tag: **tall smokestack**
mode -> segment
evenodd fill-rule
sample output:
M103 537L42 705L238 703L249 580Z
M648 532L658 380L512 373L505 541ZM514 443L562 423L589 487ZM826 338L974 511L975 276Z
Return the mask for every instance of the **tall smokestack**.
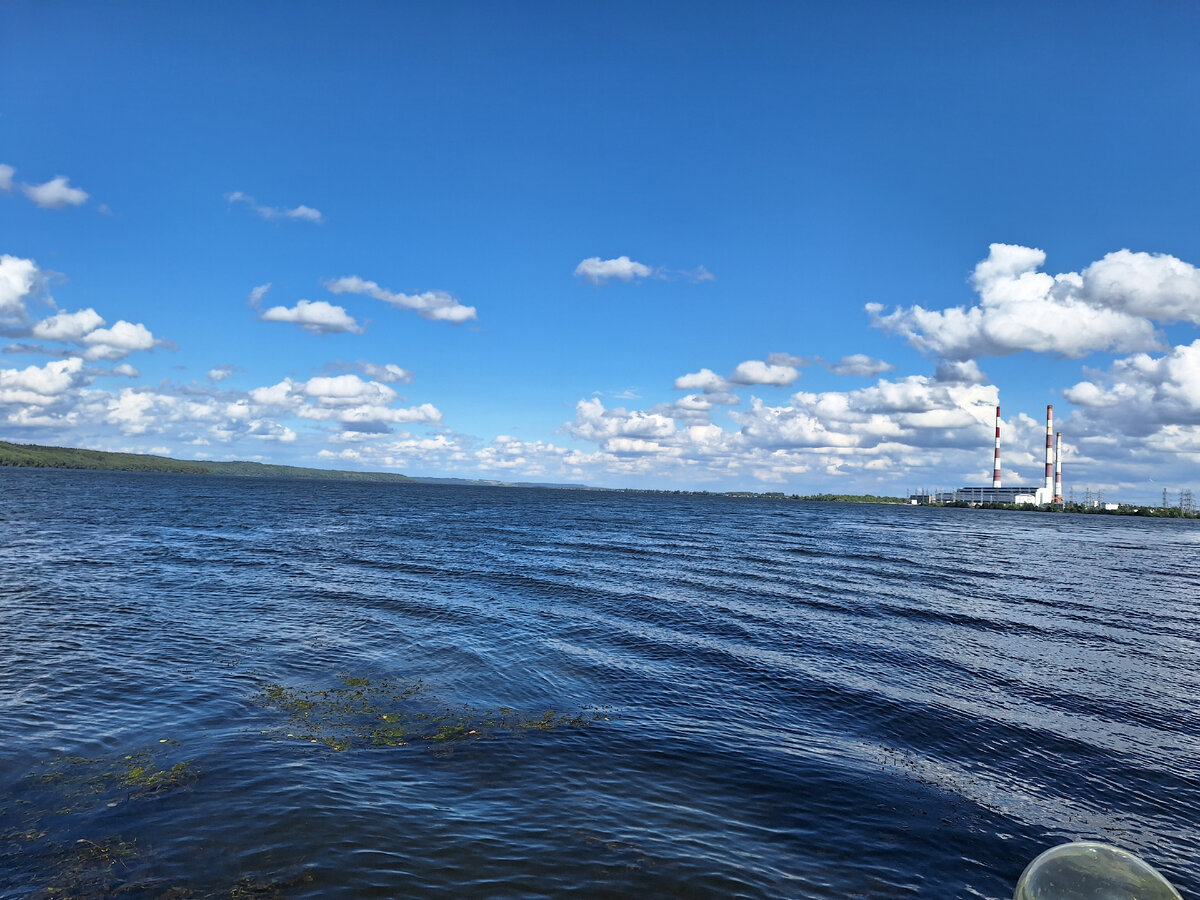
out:
M1046 416L1046 440L1044 484L1044 490L1047 503L1054 495L1054 442L1053 419L1053 406L1048 404Z
M1062 488L1062 464L1061 433L1056 433L1055 444L1055 474L1053 503L1061 505L1064 503Z
M1000 406L996 406L995 437L993 480L992 485L993 489L999 489L1001 486L1001 454L1000 450L1001 444L1001 413Z

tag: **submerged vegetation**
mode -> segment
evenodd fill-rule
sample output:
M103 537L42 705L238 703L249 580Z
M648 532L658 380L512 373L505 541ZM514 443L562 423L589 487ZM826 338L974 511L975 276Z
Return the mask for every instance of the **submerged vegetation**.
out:
M154 847L127 833L131 823L143 818L131 804L166 802L195 786L202 774L194 759L182 758L180 741L162 738L156 746L109 757L62 755L38 764L0 805L0 870L25 880L21 895L36 900L93 900L122 897L161 900L284 900L295 888L313 881L311 871L293 869L289 877L247 875L232 883L202 888L185 877L162 877L162 862ZM447 704L435 697L422 680L404 684L392 679L375 680L346 675L332 688L308 688L268 682L252 697L256 704L282 716L283 723L260 734L337 750L395 748L422 743L444 753L454 744L498 735L581 727L611 716L599 711L565 713L549 710L526 714L504 706L491 709Z
M0 834L0 864L15 872L17 859L30 872L27 896L41 900L64 900L107 897L128 894L130 873L145 853L137 841L118 834L105 834L102 825L110 811L120 812L132 803L146 802L191 787L199 777L194 761L185 759L169 764L160 758L179 744L165 739L158 748L147 748L107 759L66 754L44 762L23 779L12 806L19 827ZM152 894L157 897L185 898L196 895L182 888ZM81 823L88 835L78 836Z
M63 800L78 801L85 808L100 800L111 806L119 801L143 798L192 785L198 777L192 760L184 760L165 768L159 766L154 750L142 749L112 760L95 759L77 756L61 756L42 765L42 772L27 776L41 784L56 786ZM60 807L60 814L69 814L75 810L73 806ZM164 740L164 744L178 743Z
M568 713L546 710L536 714L522 714L509 707L482 709L468 705L449 706L430 696L422 680L406 685L391 679L375 681L359 677L343 676L341 686L323 689L292 687L277 683L265 684L258 696L259 702L286 715L286 724L274 732L290 740L323 745L337 751L359 748L397 747L425 742L437 744L482 738L499 733L586 726L597 720L610 718L599 711Z

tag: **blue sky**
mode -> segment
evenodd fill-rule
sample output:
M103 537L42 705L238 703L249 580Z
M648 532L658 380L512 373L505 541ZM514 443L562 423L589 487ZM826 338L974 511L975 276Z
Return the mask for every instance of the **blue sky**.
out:
M25 442L434 475L643 487L899 493L990 481L992 410L1003 405L1005 481L1038 483L1045 404L1055 404L1067 485L1136 500L1191 486L1200 456L1200 179L1200 7L1187 3L626 3L15 3L0 29L0 438Z

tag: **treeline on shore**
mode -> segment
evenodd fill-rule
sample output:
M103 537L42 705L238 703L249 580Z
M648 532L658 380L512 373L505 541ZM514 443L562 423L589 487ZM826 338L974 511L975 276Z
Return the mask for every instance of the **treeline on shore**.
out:
M18 444L0 441L0 466L181 474L218 475L242 477L295 478L346 481L395 482L409 482L414 479L396 473L372 473L317 469L243 461L186 461L160 456L88 450L73 448Z
M872 495L839 494L825 493L810 495L787 494L783 492L767 492L732 491L724 492L723 496L738 498L765 499L828 502L857 503L908 504L907 499L895 497Z
M935 504L941 507L974 508L1060 513L1070 513L1117 516L1130 516L1160 518L1200 518L1200 513L1177 506L1138 506L1122 504L1114 508L1070 502L1059 505L1054 504L1043 506L1031 504L976 503L957 501Z

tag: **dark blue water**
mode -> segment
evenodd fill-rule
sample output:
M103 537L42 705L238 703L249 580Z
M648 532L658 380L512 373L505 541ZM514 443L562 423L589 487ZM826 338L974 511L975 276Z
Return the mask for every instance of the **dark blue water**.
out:
M1113 842L1146 857L1188 896L1200 896L1200 627L1197 623L1200 534L1195 522L540 490L269 481L0 469L0 897L535 897L1008 898L1025 863L1047 846L1079 837ZM269 702L265 685L320 706L324 699L420 683L395 712L413 727L400 746L374 746L362 724L387 712L330 711L319 729L297 721L296 706Z

